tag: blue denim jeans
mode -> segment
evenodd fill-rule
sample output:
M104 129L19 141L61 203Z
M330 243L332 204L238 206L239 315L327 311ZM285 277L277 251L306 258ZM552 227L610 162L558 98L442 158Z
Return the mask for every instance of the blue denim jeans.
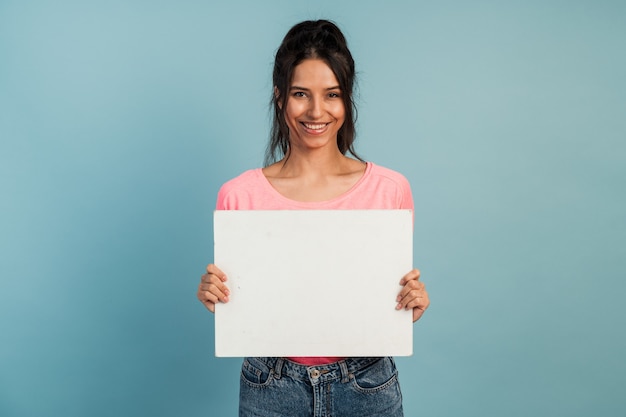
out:
M244 359L241 371L239 417L403 417L402 397L397 377L397 371L392 357L376 358L348 358L336 363L325 365L307 366L295 363L283 358L251 357Z

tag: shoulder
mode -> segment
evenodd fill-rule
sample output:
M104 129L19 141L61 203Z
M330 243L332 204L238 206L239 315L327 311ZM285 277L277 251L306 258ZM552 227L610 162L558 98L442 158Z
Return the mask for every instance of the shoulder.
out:
M371 170L371 177L380 180L386 180L396 185L401 188L410 187L409 182L406 177L402 174L396 171L370 162Z
M234 209L233 205L240 201L241 197L248 195L255 190L259 189L262 174L260 168L259 168L246 171L234 178L224 183L219 190L217 200L217 210L228 209Z
M229 180L222 185L219 192L228 192L253 185L259 180L259 174L260 168L245 171L236 177Z
M364 179L363 190L372 199L378 199L382 208L412 209L414 204L410 184L406 177L402 174L391 169L368 162L368 172Z

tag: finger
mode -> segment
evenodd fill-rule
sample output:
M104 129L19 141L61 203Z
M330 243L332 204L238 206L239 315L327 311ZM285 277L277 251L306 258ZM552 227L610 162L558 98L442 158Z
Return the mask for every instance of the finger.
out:
M218 280L218 283L213 282L201 284L202 289L206 292L214 296L218 300L213 300L213 296L210 300L223 302L225 303L229 301L230 292L226 286Z
M415 280L409 280L403 287L398 294L396 301L399 301L398 302L405 297L409 292L414 291L425 291L425 284L419 281Z
M398 302L396 307L399 311L399 309L408 309L418 306L416 305L421 305L421 300L426 298L425 292L420 290L411 290L404 295Z
M414 280L419 280L421 274L419 270L420 269L413 269L403 277L400 281L400 285L404 285L408 282Z
M201 281L198 288L198 291L204 291L210 293L216 297L216 299L212 299L213 302L221 301L222 302L228 302L229 300L230 291L228 288L218 276L211 274L206 274L202 276Z
M416 308L420 309L425 310L427 309L430 303L427 294L423 293L419 295L412 299L408 300L404 306L405 309L412 309Z
M413 322L414 322L420 319L428 308L430 304L430 301L427 293L424 293L424 296L410 301L406 307L407 310L412 308L413 314Z
M396 299L398 303L396 308L399 309L405 308L407 309L415 307L422 304L415 304L421 302L418 300L428 300L428 294L423 283L415 281L411 281L404 286L402 290L398 295Z
M230 295L230 291L227 286L218 276L211 274L209 275L204 275L202 281L202 285L206 286L207 290L218 294L217 290L223 294L223 295L228 296ZM212 289L215 288L216 290Z
M224 297L229 297L230 293L229 289L222 284L216 284L209 282L203 282L199 284L198 289L199 291L203 291L210 292L220 299L220 300Z
M215 287L210 284L200 284L198 287L197 298L202 302L211 301L209 302L215 303L220 301L220 297L224 297L225 295L223 293L215 291Z
M227 281L227 277L226 274L213 264L209 264L206 268L207 274L210 275L214 275L216 276L223 282Z
M215 302L217 301L216 296L212 294L199 288L197 293L197 297L208 310L214 313L215 311Z

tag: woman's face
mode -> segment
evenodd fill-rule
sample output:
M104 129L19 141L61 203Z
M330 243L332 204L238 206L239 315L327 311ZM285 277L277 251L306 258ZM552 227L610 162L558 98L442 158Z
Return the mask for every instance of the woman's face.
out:
M292 80L289 88L286 106L284 113L286 122L289 128L289 141L292 148L314 149L331 146L337 147L337 135L345 119L345 109L339 84L332 70L324 61L317 59L306 59L295 67Z

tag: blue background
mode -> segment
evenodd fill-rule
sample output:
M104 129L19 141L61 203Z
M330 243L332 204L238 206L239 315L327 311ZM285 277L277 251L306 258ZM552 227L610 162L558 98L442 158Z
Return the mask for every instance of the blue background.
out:
M415 356L398 360L407 416L626 416L626 316L624 308L626 253L626 3L618 1L397 1L393 2L343 1L237 1L221 4L204 1L0 1L0 416L235 416L240 360L214 358L212 317L194 297L199 276L212 258L212 213L219 184L247 169L260 166L267 136L272 56L288 28L302 19L325 17L337 21L348 37L359 71L358 149L365 158L404 173L412 184L416 204L415 259L431 294L432 307L415 328Z

